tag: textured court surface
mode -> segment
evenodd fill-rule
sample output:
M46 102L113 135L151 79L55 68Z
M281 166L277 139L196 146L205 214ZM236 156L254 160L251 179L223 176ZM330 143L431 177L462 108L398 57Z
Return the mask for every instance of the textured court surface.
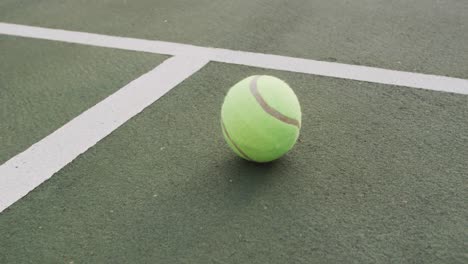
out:
M468 220L467 196L468 160L468 96L218 63L213 61L76 159L28 195L0 214L0 263L464 263L468 261L466 245ZM5 22L186 43L269 53L463 78L467 79L468 39L468 4L461 1L391 1L368 1L364 4L342 1L201 1L196 4L186 1L115 1L36 1L4 1L0 2L0 21ZM139 76L159 65L167 56L5 36L0 35L0 140L0 164L6 161ZM303 112L303 125L299 142L288 155L273 164L257 165L243 161L233 155L223 140L219 122L221 102L229 87L245 76L267 74L284 79L298 94Z
M0 35L0 43L2 51L0 55L0 104L1 116L0 136L2 148L0 150L0 163L4 162L10 158L52 132L69 120L100 101L130 81L158 65L166 57L157 55L132 52L115 51L108 49L80 46L40 40L21 39Z
M32 1L2 0L0 11L0 17L3 22L7 22L131 37L154 39L240 50L269 53L403 70L458 77L468 79L468 25L467 21L468 5L464 0L423 0L411 1L401 0L393 1L371 0L354 1L342 0L293 0L242 0L233 1L221 0L201 0L196 3L186 0L163 1L143 0L134 1L52 0Z

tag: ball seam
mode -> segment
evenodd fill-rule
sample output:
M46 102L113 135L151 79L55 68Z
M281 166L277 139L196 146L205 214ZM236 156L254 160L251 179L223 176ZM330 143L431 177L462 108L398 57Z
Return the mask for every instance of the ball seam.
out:
M266 113L278 120L288 124L291 125L295 126L299 129L301 125L299 121L293 118L291 118L281 113L277 110L270 106L261 95L258 89L258 85L257 84L258 80L261 76L256 75L258 76L253 76L253 78L250 83L249 87L252 94L258 103Z
M230 136L230 135L227 130L224 124L224 122L225 121L221 120L222 128L227 138L231 143L234 147L243 157L244 158L250 161L253 161L253 159L252 159L246 154L242 150L234 141Z

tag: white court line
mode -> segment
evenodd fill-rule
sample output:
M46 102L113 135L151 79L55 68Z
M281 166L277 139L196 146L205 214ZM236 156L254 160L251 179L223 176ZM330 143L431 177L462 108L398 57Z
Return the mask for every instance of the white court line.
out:
M204 47L160 41L120 37L88 33L28 26L5 23L0 23L0 34L73 43L104 47L171 55L180 55L192 57L201 57L211 61L221 62L279 70L317 75L401 86L462 94L468 94L468 80L457 78L376 68L372 67L352 65L282 56Z
M37 143L0 166L0 213L8 207L31 191L77 157L148 106L154 102L178 84L203 67L209 61L199 58L189 58L182 56L175 56L165 61L154 69L131 82L99 103L89 109Z

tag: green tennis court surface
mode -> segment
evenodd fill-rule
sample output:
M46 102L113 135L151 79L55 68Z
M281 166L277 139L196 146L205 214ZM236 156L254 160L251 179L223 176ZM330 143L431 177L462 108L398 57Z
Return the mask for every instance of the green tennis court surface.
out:
M32 164L26 175L7 169L15 158L33 150L46 136L54 147L56 130L83 117L83 112L108 98L117 120L120 107L112 96L145 73L165 69L149 86L159 90L165 81L175 79L169 92L121 125L83 150L28 194L0 212L0 263L412 263L467 263L468 218L467 195L468 163L468 95L321 76L214 62L210 62L185 78L176 77L167 60L170 56L46 40L0 35L0 185L0 208L5 197L13 195L6 187L6 172L14 172L19 177L45 175L40 156L33 160L18 159ZM196 3L189 1L5 1L0 1L0 22L188 44L274 54L444 76L467 79L468 4L461 1L394 1L390 2L372 1L200 1ZM274 75L286 81L298 95L303 114L301 134L297 145L283 158L269 164L256 164L241 160L225 145L220 126L220 110L224 96L230 87L248 75ZM56 143L64 148L48 154L68 157L69 145L79 145L92 136L84 130L72 130L77 140ZM185 60L199 60L195 53L193 59L177 55L176 72L187 70ZM137 86L130 86L127 95L143 93ZM55 159L44 158L46 166ZM139 85L148 85L146 78Z
M114 92L127 83L156 66L163 60L164 56L149 54L121 51L38 40L21 39L0 35L0 42L3 51L0 55L0 73L1 95L0 100L2 115L0 130L2 147L0 151L0 162L2 163L54 131L68 121Z
M1 0L0 17L3 22L7 22L122 36L171 41L206 46L285 55L411 71L465 78L468 78L468 25L467 21L468 5L464 0L424 0L410 1L404 0L390 1L368 0L355 1L339 0L294 0L293 2L284 0L202 0L195 3L188 0L159 1L149 0L128 1L58 0L34 1Z

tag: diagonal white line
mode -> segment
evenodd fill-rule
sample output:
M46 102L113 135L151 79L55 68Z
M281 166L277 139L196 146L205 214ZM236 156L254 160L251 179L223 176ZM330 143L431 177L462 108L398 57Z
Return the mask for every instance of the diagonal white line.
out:
M5 23L0 23L0 34L59 41L80 44L129 50L171 55L180 55L194 57L201 57L211 61L221 62L279 70L325 76L393 85L462 94L468 94L468 80L457 78L409 72L362 66L344 64L274 55L195 46L191 45L151 40L138 39L62 30L28 26Z
M0 166L0 213L8 207L31 191L77 157L145 108L154 102L170 90L204 66L209 61L198 58L189 58L181 56L177 56L168 59L154 69L131 82L99 103L89 109L37 143Z

